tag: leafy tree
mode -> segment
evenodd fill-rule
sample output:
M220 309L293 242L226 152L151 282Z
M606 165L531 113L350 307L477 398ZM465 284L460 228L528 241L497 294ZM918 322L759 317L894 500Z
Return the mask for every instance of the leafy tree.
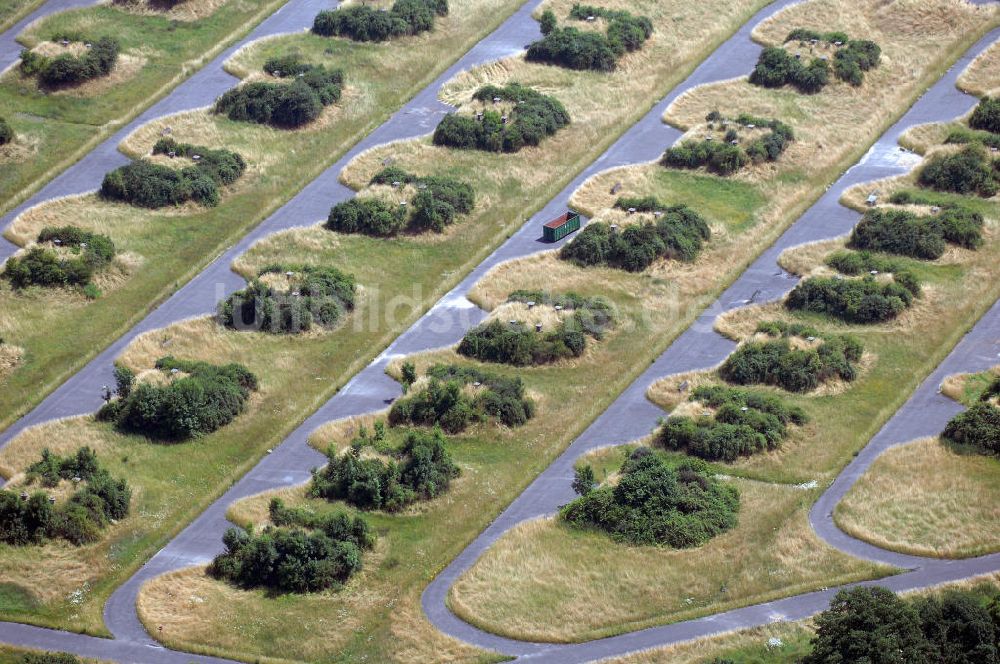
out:
M540 17L540 29L543 36L552 32L557 26L557 19L553 11L547 8Z
M0 117L0 146L10 143L14 138L14 134L13 130L5 118Z
M986 131L995 134L1000 134L1000 97L991 97L987 96L982 98L970 118L969 123L970 127Z
M574 472L574 479L572 485L574 492L580 496L584 496L591 492L597 484L593 468L588 464L577 467Z
M949 591L942 595L916 599L913 605L919 617L922 631L928 642L928 661L939 662L943 664L1000 664L998 649L1000 643L1000 626L994 623L987 608L983 606L968 593L957 591Z
M401 381L404 394L408 392L410 387L417 381L417 374L415 366L413 362L407 361L401 365Z

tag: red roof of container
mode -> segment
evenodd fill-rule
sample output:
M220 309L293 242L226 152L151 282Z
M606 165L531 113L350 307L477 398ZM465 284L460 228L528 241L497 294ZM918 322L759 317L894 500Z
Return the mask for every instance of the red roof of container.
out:
M544 226L548 228L559 228L568 221L573 214L569 212L567 212L545 224Z

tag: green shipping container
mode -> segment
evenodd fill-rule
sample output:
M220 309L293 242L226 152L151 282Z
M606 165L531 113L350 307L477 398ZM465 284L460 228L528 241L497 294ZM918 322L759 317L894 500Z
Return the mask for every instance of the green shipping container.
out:
M555 242L580 229L580 214L570 211L568 211L562 215L545 224L543 228L543 233L545 241L550 242Z

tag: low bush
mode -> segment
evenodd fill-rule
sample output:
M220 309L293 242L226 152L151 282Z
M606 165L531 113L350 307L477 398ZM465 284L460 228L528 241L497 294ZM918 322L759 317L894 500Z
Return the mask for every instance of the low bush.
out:
M698 546L735 526L739 509L739 494L736 488L714 478L701 461L688 460L675 467L670 466L646 448L638 448L623 465L618 485L594 489L560 509L560 518L578 528L593 528L606 532L616 541L637 545L661 545L677 548Z
M394 426L408 424L427 426L438 425L448 433L459 433L472 424L491 418L509 427L521 426L534 416L534 403L525 393L524 386L520 378L512 378L472 368L453 365L435 365L427 371L429 381L425 389L417 391L409 390L407 396L398 399L393 403L388 416L389 423Z
M999 160L991 160L981 145L971 144L958 153L933 156L920 172L918 179L920 185L940 191L946 191L965 195L974 194L985 197L995 196L1000 188L1000 171Z
M995 134L1000 134L1000 97L987 97L982 98L970 118L969 123L970 127Z
M613 321L610 304L602 298L585 298L573 293L555 297L543 292L518 291L510 295L509 301L534 302L560 308L573 313L565 318L553 329L547 332L541 332L520 322L514 324L493 320L482 324L467 332L457 348L458 353L481 361L511 364L516 366L539 365L582 355L586 347L586 336L600 339Z
M479 89L474 95L475 100L486 102L496 99L515 103L509 118L494 110L487 109L474 117L452 113L445 116L434 131L432 140L435 145L465 149L475 149L497 152L514 153L526 146L536 146L546 137L552 135L570 122L570 118L562 103L553 97L541 94L532 89L513 82L506 87L488 86Z
M830 79L830 65L825 58L812 58L808 63L792 55L783 47L768 47L763 49L749 79L751 84L774 88L790 84L805 94L817 93L827 85ZM880 64L881 49L876 43L865 40L849 40L846 34L838 32L822 33L801 29L791 32L785 41L825 41L832 44L841 43L834 54L832 71L836 77L858 87L863 83L864 73Z
M938 259L944 253L947 241L968 248L978 248L982 243L983 218L980 214L962 207L954 206L942 210L938 215L918 216L908 211L875 209L868 210L851 233L848 247L876 251L928 260Z
M219 304L218 317L221 324L232 329L292 334L308 331L316 325L326 328L333 327L354 304L356 288L354 277L334 268L321 268L303 265L299 266L271 265L261 270L258 277L276 273L292 273L288 289L279 291L258 278L250 282L247 288L234 293Z
M28 467L26 478L29 485L38 480L46 488L56 487L62 479L73 481L78 487L64 503L56 505L43 490L31 494L0 490L0 541L12 545L38 544L49 538L64 539L76 545L94 541L100 537L101 530L109 524L128 515L132 491L124 479L115 479L101 466L92 450L84 446L73 456L61 457L44 449L41 460Z
M185 144L180 144L169 138L162 138L154 145L154 154L197 157L194 165L178 169L140 159L105 174L100 191L101 196L146 208L155 209L171 205L178 205L191 200L210 207L218 205L220 198L219 186L233 184L245 171L247 165L240 154L224 149L213 149Z
M240 364L214 365L205 362L177 360L170 356L158 359L154 366L167 377L176 376L164 385L141 382L125 391L119 389L118 399L109 401L98 413L98 420L114 422L119 429L164 441L179 441L208 434L229 423L242 412L250 395L258 386L256 376Z
M846 279L842 277L810 277L799 282L786 299L785 306L790 309L826 314L849 323L870 324L884 322L894 318L911 305L920 292L920 281L909 271L899 271L893 275L893 281L885 282L867 275L859 279Z
M396 0L387 12L367 5L355 5L327 11L322 11L315 17L312 32L322 36L336 36L345 37L357 41L385 41L395 37L413 35L432 30L434 26L436 17L448 15L448 0Z
M0 117L0 147L13 141L14 137L14 133L13 130L5 118Z
M264 65L264 71L278 78L292 78L292 83L279 83L264 81L252 82L229 90L219 97L214 106L214 112L227 115L232 120L271 125L282 128L296 128L312 122L319 116L323 108L339 100L343 90L343 71L339 69L328 69L324 66L305 63L295 54L268 60Z
M741 385L760 384L777 386L792 392L805 392L815 389L821 384L832 379L855 380L857 373L854 363L859 361L863 353L863 347L859 341L849 335L834 335L822 337L813 330L800 326L791 326L778 322L765 322L758 327L758 331L779 338L748 342L741 345L725 361L719 368L719 375L728 382ZM813 346L800 348L791 343L790 337L799 337L819 343Z
M806 416L800 408L788 405L777 396L722 386L704 386L693 391L690 399L715 410L714 415L696 418L684 416L674 416L667 419L657 435L656 443L669 450L681 450L703 459L732 462L741 457L776 448L786 436L788 423L799 425L806 423Z
M993 133L983 130L975 130L960 126L951 129L945 139L945 144L961 144L978 143L990 148L995 148L1000 149L1000 133Z
M79 84L91 79L108 75L112 70L118 59L120 46L118 41L109 37L102 37L89 45L87 52L80 56L65 54L53 57L48 57L34 52L29 49L22 50L20 68L23 74L30 76L37 76L40 83L46 86L56 87ZM63 39L64 35L54 36L53 40Z
M444 437L440 430L431 432L413 431L407 433L403 446L391 452L388 461L377 456L365 457L361 453L367 440L355 440L350 449L339 455L332 446L327 453L330 462L321 469L314 471L309 494L331 500L343 500L361 509L378 509L396 511L418 500L429 500L447 491L451 480L460 474L459 468L454 464L446 447Z
M583 229L572 242L565 244L560 250L559 257L583 267L599 265L605 265L634 272L642 271L658 259L694 260L711 234L707 222L697 213L683 205L665 207L656 202L654 211L661 213L656 221L630 224L618 232L613 232L609 224L602 222L592 222ZM635 207L638 212L652 204L650 200L640 201L640 206L630 205L636 201L629 199L619 199L615 206Z
M94 274L108 265L115 256L116 248L109 237L70 226L43 228L37 239L38 243L61 247L69 254L64 255L49 247L37 246L31 247L22 255L15 255L6 262L2 276L8 279L14 288L23 288L33 285L46 287L75 286L84 287L91 283Z
M976 403L950 420L942 433L943 438L952 443L973 449L980 453L996 456L1000 455L1000 410L991 402L984 400Z
M40 652L38 653L30 652L24 654L17 660L18 664L80 664L80 661L75 654L64 652Z
M553 19L548 19L541 39L528 46L526 57L528 61L557 65L576 70L614 71L619 58L628 52L638 50L653 33L652 21L644 16L635 16L630 13L585 5L574 5L570 13L570 19L587 20L590 16L603 18L608 22L605 35L572 27L556 28Z
M739 125L766 128L772 130L768 134L752 141L744 146L725 141L709 140L685 140L678 145L667 149L660 162L663 166L673 168L693 169L705 167L711 172L723 176L731 175L751 163L759 163L767 161L776 161L794 139L794 133L790 126L778 120L760 118L743 114L734 120ZM719 112L713 112L707 117L721 119Z
M825 260L826 264L844 274L854 276L869 273L873 271L880 272L895 273L902 270L900 261L863 250L859 251L839 250L829 255Z

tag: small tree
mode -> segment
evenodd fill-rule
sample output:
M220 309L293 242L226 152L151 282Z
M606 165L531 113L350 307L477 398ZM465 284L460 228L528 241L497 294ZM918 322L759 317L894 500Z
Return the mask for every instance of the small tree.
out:
M542 35L547 35L555 29L557 24L557 19L552 10L546 10L542 15L540 19L540 27Z
M579 495L583 496L589 494L594 488L596 484L595 474L592 467L588 464L576 468L574 479L572 483L573 490Z
M408 392L409 389L417 379L417 372L414 363L408 361L403 363L401 367L401 380L404 394Z

